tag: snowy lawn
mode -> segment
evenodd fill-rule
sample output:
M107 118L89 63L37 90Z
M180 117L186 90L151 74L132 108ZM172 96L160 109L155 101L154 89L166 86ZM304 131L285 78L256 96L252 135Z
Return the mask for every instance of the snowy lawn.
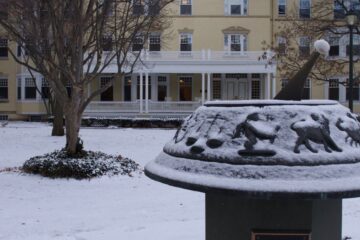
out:
M129 240L142 240L146 239L169 240L198 240L205 239L204 200L203 194L167 186L153 181L142 175L137 175L132 178L122 176L98 178L90 181L64 180L55 180L13 172L1 172L4 168L21 166L24 161L33 156L49 152L64 146L64 138L54 137L49 136L51 129L46 123L11 123L4 128L0 128L0 239L5 240L47 240L51 239L68 240ZM163 145L175 135L175 130L143 129L94 129L86 128L81 130L81 136L84 141L86 149L98 150L111 154L120 154L136 161L143 166L160 152ZM360 240L360 199L344 200L343 236L351 236L353 240Z

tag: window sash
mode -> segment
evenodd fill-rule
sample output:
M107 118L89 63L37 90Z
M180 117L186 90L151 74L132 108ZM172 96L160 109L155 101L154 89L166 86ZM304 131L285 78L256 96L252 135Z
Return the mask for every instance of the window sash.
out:
M280 16L286 15L286 0L278 0L278 15L282 15Z

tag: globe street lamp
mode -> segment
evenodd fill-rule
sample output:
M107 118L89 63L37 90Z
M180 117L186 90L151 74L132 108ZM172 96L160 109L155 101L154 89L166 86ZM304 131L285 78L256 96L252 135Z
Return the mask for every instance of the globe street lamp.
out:
M353 29L356 24L357 24L358 18L356 14L352 11L348 11L350 12L346 15L346 21L350 32L349 47L349 108L352 113L353 111L353 87L354 83L353 76Z

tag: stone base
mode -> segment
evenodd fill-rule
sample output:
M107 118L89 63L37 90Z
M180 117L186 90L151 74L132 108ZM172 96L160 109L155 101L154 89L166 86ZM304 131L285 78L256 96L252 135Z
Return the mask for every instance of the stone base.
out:
M342 200L265 200L245 199L234 196L227 196L207 193L206 196L206 240L252 240L252 232L283 233L311 233L311 240L341 240L342 216ZM280 238L290 240L299 238Z

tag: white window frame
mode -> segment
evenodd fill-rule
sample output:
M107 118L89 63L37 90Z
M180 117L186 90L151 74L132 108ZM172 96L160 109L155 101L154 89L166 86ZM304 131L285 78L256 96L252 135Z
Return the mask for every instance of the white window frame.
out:
M248 14L248 0L224 0L224 5L225 15L230 16L243 16ZM238 14L232 14L231 11L231 6L233 6L234 5L240 5L240 13Z
M150 33L148 39L148 50L152 52L157 52L161 51L161 33L156 33L156 32L154 33ZM157 51L152 51L150 50L150 46L152 42L152 41L156 38L156 41L159 41L160 49ZM154 39L152 39L153 37Z
M310 19L311 17L311 4L312 6L311 0L299 0L299 17L303 19ZM309 9L309 18L305 18L301 17L300 11L302 10L300 9ZM309 3L309 7L305 8L302 6L302 1L308 1Z
M243 53L245 52L247 48L246 43L247 45L247 36L244 34L236 33L233 33L229 34L224 34L224 50L229 53ZM232 42L232 37L235 37L233 36L239 37L240 43L240 51L232 51L231 47L233 43ZM235 42L234 44L236 44Z
M278 16L286 16L287 8L287 0L278 0L278 4L277 7L278 5L277 11L278 9ZM284 13L280 13L280 6L284 6Z
M180 33L179 40L179 50L182 52L189 52L193 51L193 45L192 47L193 41L193 37L192 33ZM182 40L185 39L185 38L189 40L191 42L185 43L183 44L190 44L191 46L191 51L183 51L181 50Z

